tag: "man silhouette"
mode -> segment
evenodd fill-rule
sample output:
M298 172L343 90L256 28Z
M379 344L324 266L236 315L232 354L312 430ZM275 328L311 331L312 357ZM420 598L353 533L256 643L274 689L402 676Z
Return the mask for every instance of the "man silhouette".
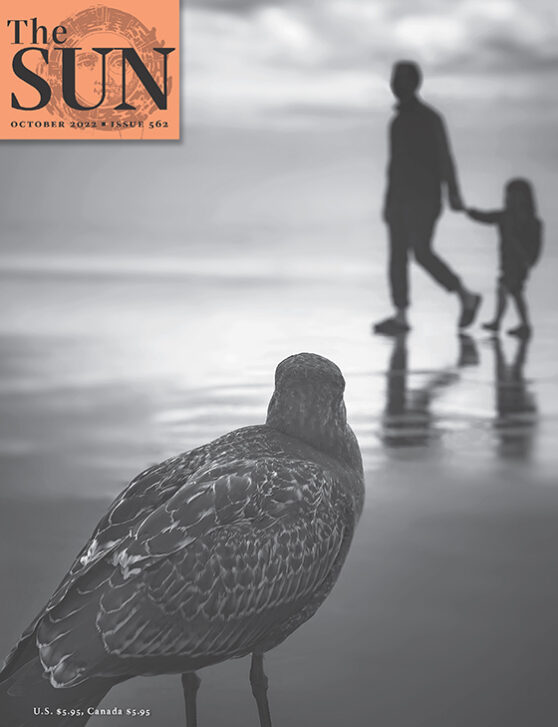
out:
M408 331L407 309L409 305L408 284L408 257L410 252L414 253L415 259L442 287L458 296L460 304L459 328L464 328L473 323L482 297L468 290L461 280L432 249L434 229L442 207L442 185L447 187L450 208L462 211L463 206L449 144L442 117L418 98L417 93L421 83L421 71L417 64L409 61L401 61L394 64L390 87L398 100L397 113L390 126L390 154L387 185L383 216L388 226L390 246L389 277L392 301L395 308L395 314L373 326L376 333L395 335Z

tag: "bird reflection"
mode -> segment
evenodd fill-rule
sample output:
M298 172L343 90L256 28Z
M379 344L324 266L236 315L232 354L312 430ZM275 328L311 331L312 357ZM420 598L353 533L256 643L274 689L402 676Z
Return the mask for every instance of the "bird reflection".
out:
M494 353L495 375L495 398L496 414L494 425L498 436L499 446L498 451L501 457L529 458L532 453L537 415L537 406L535 397L524 377L524 371L530 340L524 339L518 341L514 357L511 363L507 361L500 339L496 336L491 341Z
M479 360L476 344L470 336L463 334L459 336L459 352L456 367L447 367L430 374L421 387L410 387L409 381L407 336L402 334L394 338L387 376L386 405L382 422L382 439L385 446L392 447L426 446L439 432L436 427L436 418L431 411L432 402L443 390L457 382L460 377L457 369L478 364Z

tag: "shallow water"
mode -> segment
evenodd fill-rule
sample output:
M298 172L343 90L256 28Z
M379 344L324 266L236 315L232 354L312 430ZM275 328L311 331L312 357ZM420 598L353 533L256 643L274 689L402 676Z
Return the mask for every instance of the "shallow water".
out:
M263 421L276 363L289 354L308 349L332 358L346 374L348 415L362 446L366 469L367 502L349 558L334 591L315 617L266 658L272 711L276 725L376 724L387 727L553 724L558 707L554 679L557 661L555 645L558 490L556 486L558 412L555 317L547 304L553 293L551 274L542 270L532 293L537 332L527 347L503 339L500 346L475 331L461 340L454 333L455 303L418 274L415 281L415 333L395 342L368 335L371 317L382 313L385 293L382 271L364 262L338 273L328 265L269 265L265 270L242 263L214 271L205 259L196 264L169 270L167 265L82 266L8 266L1 277L0 436L3 547L0 557L4 595L0 609L0 651L4 654L51 592L110 501L133 475L149 464L209 440L233 428ZM200 724L238 726L258 723L247 678L249 665L245 659L204 670L199 698ZM111 691L105 706L151 707L152 716L141 724L183 724L180 682L174 677L133 680ZM90 725L129 725L139 720L114 717L92 719ZM479 272L479 286L490 296L492 274Z

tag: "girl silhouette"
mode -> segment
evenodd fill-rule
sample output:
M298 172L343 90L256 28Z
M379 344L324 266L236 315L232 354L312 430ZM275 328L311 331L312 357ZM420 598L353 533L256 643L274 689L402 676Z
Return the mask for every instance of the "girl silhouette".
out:
M504 210L484 211L470 208L466 210L468 216L475 221L498 226L500 241L499 253L500 261L500 275L498 281L496 307L494 319L483 324L484 329L497 333L506 310L509 297L513 298L521 323L507 332L511 335L526 338L532 333L527 304L524 295L524 286L530 269L539 260L542 244L542 223L537 216L534 192L529 180L517 178L511 180L506 184Z

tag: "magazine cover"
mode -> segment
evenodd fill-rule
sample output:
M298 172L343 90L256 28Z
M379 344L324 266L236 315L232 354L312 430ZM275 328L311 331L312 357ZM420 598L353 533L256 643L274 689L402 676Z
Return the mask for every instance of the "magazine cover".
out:
M365 725L392 727L548 727L558 720L556 689L558 465L556 167L558 156L558 11L550 0L188 0L2 0L0 28L0 727L261 727Z

